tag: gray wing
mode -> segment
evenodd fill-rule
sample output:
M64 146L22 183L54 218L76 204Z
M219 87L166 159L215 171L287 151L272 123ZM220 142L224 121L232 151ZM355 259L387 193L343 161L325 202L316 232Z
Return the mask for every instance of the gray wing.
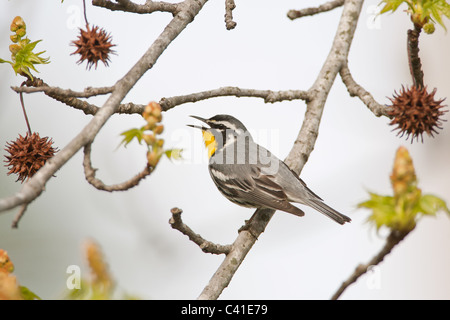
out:
M283 163L283 169L280 170L280 174L284 169L287 172L288 169L292 174L290 179L297 178L297 184L290 180L289 184L286 184L284 190L286 191L287 195L289 201L295 202L306 205L313 208L323 214L327 216L335 221L340 224L351 221L351 219L345 215L342 214L324 203L322 199L307 187L306 183L305 183L292 171ZM287 175L285 172L284 175Z
M232 201L244 206L255 207L265 207L277 210L288 212L298 216L303 216L304 212L290 203L282 187L273 180L273 176L266 175L262 173L260 168L256 165L248 164L210 164L210 173L213 180L221 192Z

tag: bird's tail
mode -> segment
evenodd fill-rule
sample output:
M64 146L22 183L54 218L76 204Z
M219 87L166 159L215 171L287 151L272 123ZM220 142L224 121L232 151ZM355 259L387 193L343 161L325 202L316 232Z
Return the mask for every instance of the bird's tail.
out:
M309 206L313 208L332 219L341 225L347 222L350 222L351 220L350 218L340 213L334 209L330 207L320 200L316 199L309 199L308 203L305 203Z

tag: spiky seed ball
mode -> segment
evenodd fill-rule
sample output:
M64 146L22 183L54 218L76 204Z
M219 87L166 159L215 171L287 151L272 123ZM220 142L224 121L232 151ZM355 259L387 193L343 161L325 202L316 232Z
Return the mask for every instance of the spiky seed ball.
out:
M107 67L109 63L110 54L116 53L110 48L116 45L111 43L111 36L103 29L99 29L99 26L95 26L91 29L88 24L86 27L87 31L80 28L80 34L77 40L72 42L73 45L77 47L77 50L71 54L79 54L81 59L76 63L81 64L85 60L87 60L87 64L86 68L90 69L94 64L96 69L97 67L98 61L102 61Z
M411 135L411 143L415 137L418 142L419 135L423 143L423 132L433 137L433 133L438 133L435 128L442 129L442 121L446 121L440 117L449 110L442 110L443 106L442 103L445 99L437 100L433 99L437 89L435 89L429 94L426 87L418 88L414 86L405 89L403 86L398 95L395 91L394 98L390 98L392 103L391 110L387 113L392 119L389 125L398 125L394 130L399 130L398 135L402 136L406 134L407 140Z
M47 137L40 138L39 134L35 132L31 136L27 133L24 137L20 135L14 142L8 142L5 149L10 154L5 156L7 160L5 165L9 170L8 175L13 174L13 173L18 175L17 181L23 182L33 176L45 163L48 159L52 157L58 150L52 146L53 141Z

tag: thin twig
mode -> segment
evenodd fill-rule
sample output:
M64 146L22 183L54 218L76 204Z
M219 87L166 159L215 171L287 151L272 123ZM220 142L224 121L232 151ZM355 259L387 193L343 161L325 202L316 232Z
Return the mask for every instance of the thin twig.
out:
M198 234L195 233L190 227L183 223L181 216L182 210L178 208L172 208L171 210L172 216L169 222L173 229L175 229L179 231L183 234L187 236L192 241L198 245L202 251L206 253L217 254L225 254L225 255L229 253L231 249L231 245L224 245L216 244L203 238Z
M33 135L32 134L32 131L30 125L27 115L24 103L23 97L23 93L21 92L20 91L19 96L21 105L24 116L28 130L29 136ZM24 84L23 82L22 87Z
M83 2L83 10L86 27L87 26L89 25L87 17L86 8L85 0L81 1Z
M317 7L312 7L299 10L290 10L287 14L288 18L292 20L306 16L309 16L324 12L333 10L334 9L343 5L345 0L333 0L335 1L330 1L321 5Z
M88 143L84 148L84 154L83 165L85 177L88 182L97 189L110 192L117 191L125 191L130 189L136 186L145 178L153 172L153 168L148 165L140 172L136 175L130 179L124 182L118 184L108 185L104 184L100 179L96 178L95 174L97 169L93 169L91 161L91 143Z
M375 256L366 264L361 264L357 267L352 275L345 281L344 281L340 287L332 297L331 300L337 300L346 289L352 284L358 280L358 278L365 274L369 268L369 267L377 265L382 262L387 255L391 252L393 248L401 242L412 230L407 231L392 231L387 238L384 246L379 253Z
M233 20L233 16L232 12L235 8L236 6L234 0L225 0L225 17L226 29L229 30L233 29L236 27L237 23L234 21Z
M424 74L423 74L421 61L419 55L419 38L421 30L422 29L418 26L416 24L414 30L407 30L407 46L408 60L411 74L413 81L415 87L420 89L424 87L424 81L423 83Z
M14 218L12 222L12 223L11 227L16 229L18 228L18 224L21 219L23 216L28 206L28 203L27 203L20 205L20 209L19 211Z
M356 96L367 106L369 110L373 112L375 116L379 117L380 116L388 116L389 106L379 104L368 91L367 91L354 80L349 70L347 62L341 66L340 75L344 84L345 84L350 95L350 96L354 97Z

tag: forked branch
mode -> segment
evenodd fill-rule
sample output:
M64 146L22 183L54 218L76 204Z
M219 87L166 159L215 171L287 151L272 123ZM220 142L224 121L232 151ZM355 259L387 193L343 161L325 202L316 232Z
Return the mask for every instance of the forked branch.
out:
M169 222L172 227L188 237L192 241L199 246L202 251L206 253L217 254L228 254L231 249L231 245L224 245L216 244L203 238L198 234L193 231L190 227L183 223L181 218L182 210L178 208L172 208L171 210L172 216Z
M340 73L342 80L346 86L350 96L354 97L356 96L367 106L369 110L373 112L375 116L379 117L380 116L388 116L389 107L384 105L379 104L368 91L367 91L354 80L352 76L348 67L347 61L341 67Z

